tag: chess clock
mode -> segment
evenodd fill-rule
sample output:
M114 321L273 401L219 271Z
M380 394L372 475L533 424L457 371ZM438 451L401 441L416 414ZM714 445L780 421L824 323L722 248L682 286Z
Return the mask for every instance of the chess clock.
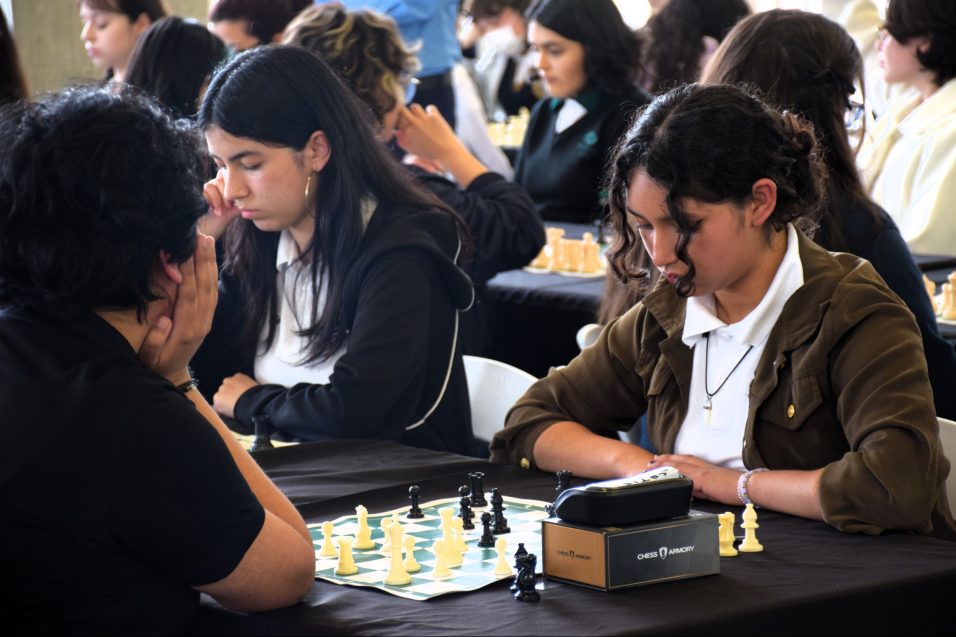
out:
M630 477L598 482L567 489L558 496L554 503L555 515L562 520L573 523L594 526L626 526L650 520L687 515L690 509L693 482L675 468L667 466L648 470Z

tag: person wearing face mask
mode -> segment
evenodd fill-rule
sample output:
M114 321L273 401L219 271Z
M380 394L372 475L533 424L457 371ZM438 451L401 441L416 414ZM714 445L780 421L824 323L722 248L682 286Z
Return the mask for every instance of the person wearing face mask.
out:
M110 81L123 82L131 55L139 38L152 23L169 14L163 0L77 0L80 16L83 23L81 39L84 43L87 54L96 66L105 70L104 82Z
M476 44L476 52L473 70L486 111L491 119L498 120L517 114L521 108L531 108L542 96L542 91L535 82L533 61L527 46L527 25L523 15L531 0L473 0L468 11L479 36Z
M603 170L609 155L634 110L648 101L648 95L635 84L640 55L640 44L636 34L627 27L612 0L543 0L530 11L528 33L535 63L550 97L540 100L532 111L526 134L515 165L515 181L526 187L544 220L587 223L601 218L606 197L602 191Z

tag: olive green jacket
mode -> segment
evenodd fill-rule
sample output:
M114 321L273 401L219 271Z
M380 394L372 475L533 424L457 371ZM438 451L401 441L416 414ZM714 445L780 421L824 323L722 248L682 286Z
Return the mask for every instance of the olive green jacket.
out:
M894 528L956 539L956 528L948 507L944 483L950 464L943 456L920 334L912 315L866 261L851 255L828 253L799 234L799 247L805 282L787 302L769 337L750 388L751 398L741 454L747 468L811 470L823 467L820 497L824 521L840 530L873 534ZM686 303L663 278L655 289L628 313L608 325L594 345L584 351L567 366L551 370L547 377L535 383L510 411L506 426L492 439L492 461L532 466L534 443L545 428L559 421L575 421L595 431L610 428L627 431L646 412L650 439L660 452L670 454L686 414L694 353L682 341Z

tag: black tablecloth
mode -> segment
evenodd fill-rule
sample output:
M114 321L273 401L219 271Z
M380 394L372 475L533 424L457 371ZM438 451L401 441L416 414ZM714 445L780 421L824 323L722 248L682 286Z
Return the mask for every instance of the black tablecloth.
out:
M721 559L719 574L607 593L544 579L538 584L542 600L532 605L513 600L506 581L469 593L447 595L424 602L406 600L375 590L317 581L306 599L294 608L246 616L225 611L205 595L200 616L188 632L206 634L508 635L771 634L918 634L952 632L952 591L956 590L956 544L903 533L874 537L841 533L821 523L761 510L757 535L766 551ZM317 522L352 513L359 503L374 512L406 505L408 485L419 484L423 499L454 497L469 471L484 470L486 490L498 486L504 495L550 500L554 497L555 476L448 454L413 449L386 442L348 441L302 445L261 452L256 459L302 510L308 522ZM734 509L740 522L740 508L695 501L694 508L715 513Z

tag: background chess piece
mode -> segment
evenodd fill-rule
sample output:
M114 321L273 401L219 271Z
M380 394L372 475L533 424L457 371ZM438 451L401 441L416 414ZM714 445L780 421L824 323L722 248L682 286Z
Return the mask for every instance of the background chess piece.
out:
M421 509L419 504L420 500L420 487L417 485L412 485L409 489L409 497L411 501L410 509L406 515L406 518L411 519L419 519L424 517L424 514Z
M253 417L254 439L249 452L256 452L275 447L271 440L271 435L275 429L272 426L270 416L263 414Z
M470 482L471 505L476 508L485 506L489 503L485 500L483 482L484 472L474 472L468 474Z
M334 571L336 575L344 576L357 574L358 568L355 563L352 553L352 538L347 536L338 537L338 554L339 556L338 563Z
M361 550L374 548L375 544L371 538L372 532L367 519L368 513L367 508L359 504L356 508L356 512L358 528L356 532L355 541L353 547Z
M742 515L743 521L741 525L745 532L744 540L739 545L738 550L742 552L759 552L764 550L764 548L757 539L755 531L759 526L757 522L757 514L752 503L747 505Z
M583 234L582 243L582 249L583 253L582 257L581 272L586 273L596 273L602 271L603 267L600 258L600 247L594 238L592 233L588 232Z
M722 557L730 557L738 555L738 551L734 547L734 534L735 516L733 512L726 512L718 515L719 523L719 555Z
M323 557L333 557L337 555L337 551L333 543L332 534L333 534L334 524L330 521L326 521L321 524L321 530L323 534L323 540L319 555Z

